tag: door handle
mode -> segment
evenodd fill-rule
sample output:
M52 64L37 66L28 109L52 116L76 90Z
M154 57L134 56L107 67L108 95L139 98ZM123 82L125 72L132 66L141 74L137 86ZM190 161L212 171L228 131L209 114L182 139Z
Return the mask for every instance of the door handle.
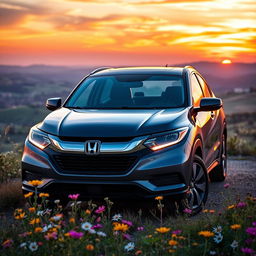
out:
M215 118L215 114L214 111L211 111L211 119L214 119Z

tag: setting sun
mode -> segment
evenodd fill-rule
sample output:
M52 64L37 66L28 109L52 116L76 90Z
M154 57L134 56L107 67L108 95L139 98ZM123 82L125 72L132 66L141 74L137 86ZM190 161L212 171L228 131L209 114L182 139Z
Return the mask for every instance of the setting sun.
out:
M231 60L227 59L224 60L220 63L225 64L231 64L233 62Z

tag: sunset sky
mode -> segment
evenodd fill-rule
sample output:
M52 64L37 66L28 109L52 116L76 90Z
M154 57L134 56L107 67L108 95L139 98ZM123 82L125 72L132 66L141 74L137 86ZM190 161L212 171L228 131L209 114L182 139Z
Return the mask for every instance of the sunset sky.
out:
M256 0L215 0L211 1L203 0L121 0L117 1L101 0L27 0L20 1L13 0L0 0L0 64L28 65L33 64L68 65L163 65L167 63L174 64L197 61L215 61L220 62L224 59L229 59L233 62L256 62Z

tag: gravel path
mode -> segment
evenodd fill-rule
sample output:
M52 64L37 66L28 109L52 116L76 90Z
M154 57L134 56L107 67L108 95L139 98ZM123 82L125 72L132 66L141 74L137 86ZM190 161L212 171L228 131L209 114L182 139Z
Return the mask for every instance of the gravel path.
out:
M249 192L252 196L256 197L256 159L248 160L241 160L229 159L228 162L228 176L224 182L220 182L210 183L208 200L206 206L207 209L212 209L219 210L223 208L227 203L238 198L244 199ZM223 185L227 183L231 185L226 190Z

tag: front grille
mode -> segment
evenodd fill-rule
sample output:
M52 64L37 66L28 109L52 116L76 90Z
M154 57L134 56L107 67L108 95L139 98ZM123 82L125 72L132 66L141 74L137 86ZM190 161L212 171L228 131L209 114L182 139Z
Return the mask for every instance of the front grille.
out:
M136 156L118 155L120 156L114 155L116 156L110 155L104 155L90 156L83 154L79 154L69 155L64 154L60 155L54 155L53 157L57 166L63 173L76 174L92 175L96 174L107 175L118 175L126 173L135 165L137 158Z
M60 136L59 139L63 141L80 142L84 142L88 140L100 140L102 142L125 142L130 141L135 138L133 137L74 137Z

